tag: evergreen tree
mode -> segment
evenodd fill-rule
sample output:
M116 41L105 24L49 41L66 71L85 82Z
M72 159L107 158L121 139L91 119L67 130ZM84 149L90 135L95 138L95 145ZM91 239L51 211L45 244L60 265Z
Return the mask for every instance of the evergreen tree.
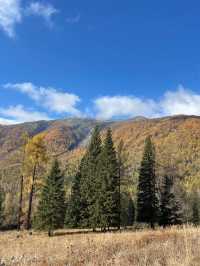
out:
M41 198L39 202L38 211L36 220L38 229L47 230L50 237L51 235L53 230L58 229L63 227L65 214L65 202L64 181L64 177L60 169L59 164L57 160L56 159L53 163L50 173L47 177L46 180L45 184L42 189Z
M193 200L192 209L192 223L195 225L199 225L200 218L199 215L199 208L197 200L197 198Z
M166 176L165 175L164 182L164 186L163 191L161 195L161 208L160 225L164 226L165 227L170 225L181 224L182 222L182 209L180 204L178 200L175 196L174 190L173 179L172 177Z
M98 164L99 156L101 152L101 144L100 131L98 126L96 126L93 132L88 149L83 159L80 172L80 185L81 207L81 222L82 226L87 227L89 227L95 229L97 225L96 214L95 216L96 209L97 187L97 168Z
M127 226L132 226L134 224L135 220L135 206L132 198L130 196L128 203L128 213Z
M164 185L163 190L161 196L161 212L160 221L160 225L164 226L173 225L174 221L174 210L175 198L174 194L172 190L173 183L172 178L168 177L170 176L165 176L164 179Z
M151 225L151 228L154 228L155 223L158 221L158 215L159 207L157 193L156 179L155 170L155 149L150 137L147 137L145 141L145 145L143 157L141 164L139 176L138 190L137 197L137 221L140 222L147 223Z
M80 190L81 172L84 159L83 157L77 173L76 174L72 184L71 193L69 200L66 207L67 210L65 222L66 226L76 228L80 226L81 226L81 214L82 206Z
M132 226L134 222L135 218L135 208L134 203L129 193L121 193L121 225L125 227L128 226Z
M173 209L174 217L173 224L176 225L181 225L183 222L183 211L182 204L179 199L175 197L175 200Z
M120 188L118 163L115 149L113 144L112 137L112 133L110 129L108 129L107 132L103 147L98 166L98 184L97 188L98 192L98 195L96 203L96 216L98 221L101 228L105 230L106 228L113 227L120 227Z

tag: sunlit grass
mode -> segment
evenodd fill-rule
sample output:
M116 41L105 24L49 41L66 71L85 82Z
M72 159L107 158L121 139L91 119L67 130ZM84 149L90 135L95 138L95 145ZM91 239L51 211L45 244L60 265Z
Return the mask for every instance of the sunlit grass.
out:
M30 235L26 232L4 232L0 234L0 255L1 261L8 265L68 265L72 266L85 265L101 265L148 266L200 266L200 228L190 227L185 227L181 229L174 228L152 231L148 230L133 232L102 233L74 234L64 234L70 231L58 231L58 235L50 238L44 233L34 233Z

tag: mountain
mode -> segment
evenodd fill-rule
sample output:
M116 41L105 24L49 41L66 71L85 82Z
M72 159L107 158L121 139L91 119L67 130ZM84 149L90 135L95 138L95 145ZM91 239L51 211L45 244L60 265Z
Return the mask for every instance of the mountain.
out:
M64 119L62 120L46 121L30 122L21 124L6 126L0 125L0 165L5 165L10 162L11 158L14 158L16 153L22 144L22 139L23 133L27 132L30 137L34 136L45 131L46 135L46 140L48 144L48 148L54 149L59 153L67 149L69 151L79 146L87 138L91 131L97 123L97 121L88 119Z
M98 124L100 126L103 139L105 130L108 126L112 128L114 141L116 148L122 139L126 150L129 155L128 158L132 180L129 186L133 196L135 196L138 173L142 156L145 138L151 134L156 149L157 165L156 170L158 176L162 177L166 172L175 176L181 190L184 194L185 202L189 202L195 190L200 189L200 117L196 116L190 116L180 115L176 116L153 119L148 119L143 117L139 117L123 121L98 121L91 119L66 119L50 121L42 121L6 126L0 125L0 186L5 193L5 215L7 224L11 224L16 222L19 194L19 179L20 181L19 163L21 160L19 151L22 144L22 136L25 131L32 137L40 133L44 133L49 154L58 154L66 173L66 182L68 189L81 158L83 155L91 134L92 129ZM186 205L189 213L191 209L191 205ZM28 194L26 193L25 201L26 203Z
M32 122L15 125L6 126L0 125L0 167L5 167L15 161L16 154L22 143L22 136L24 132L28 132L29 136L34 136L42 132L46 132L46 139L49 152L67 155L71 153L77 153L78 150L83 150L88 141L91 132L95 125L99 125L103 132L106 127L110 126L113 131L113 137L116 144L122 139L127 147L133 166L138 166L140 161L143 148L144 140L147 135L151 135L156 147L158 160L162 163L164 159L166 164L171 162L173 157L174 163L178 166L183 165L182 174L187 175L186 168L193 166L196 173L199 173L198 164L200 141L200 117L196 116L190 116L180 115L176 116L153 119L148 119L144 117L137 117L132 119L120 121L111 121L107 122L90 119L82 119L74 118L50 121L44 121Z
M182 179L189 181L195 185L199 182L197 177L200 176L200 117L196 116L190 116L180 115L176 116L153 119L149 119L142 117L137 117L133 119L121 121L111 121L107 122L90 119L66 119L50 121L40 121L6 126L0 125L0 168L3 169L18 161L17 153L22 143L21 137L24 132L28 132L31 137L42 132L46 132L46 140L49 152L53 152L61 155L60 159L64 162L73 158L73 160L80 159L88 142L92 130L97 123L102 130L102 136L106 127L111 127L113 131L113 136L116 146L120 140L124 141L126 148L129 153L129 160L132 166L133 171L138 169L142 154L145 136L151 135L156 147L158 166L158 170L162 172L165 166L171 169L176 168L176 174Z

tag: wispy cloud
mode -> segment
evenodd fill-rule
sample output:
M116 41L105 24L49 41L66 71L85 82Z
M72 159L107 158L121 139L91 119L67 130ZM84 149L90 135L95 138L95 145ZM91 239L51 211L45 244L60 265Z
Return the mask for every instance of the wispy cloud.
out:
M80 14L75 15L77 16L72 17L68 17L66 18L66 22L70 24L75 24L80 22L81 16Z
M48 3L39 2L39 1L32 2L27 6L23 6L21 0L0 0L0 27L9 37L14 38L16 34L15 33L16 25L22 22L26 16L39 16L43 18L46 22L47 24L51 26L52 24L52 18L55 14L59 12L52 4Z
M16 24L20 23L22 20L22 15L21 0L0 0L0 27L9 37L13 38L15 35L15 30Z
M32 15L41 17L49 24L47 25L52 25L52 17L59 12L52 4L46 3L36 2L32 2L26 9L26 14L28 15Z
M36 102L36 103L45 108L49 111L55 112L61 114L67 114L75 116L82 116L81 112L77 109L77 105L80 101L80 99L77 95L59 90L51 87L38 87L31 83L18 83L16 84L8 84L4 85L4 88L13 89L17 90L18 91L27 95Z
M0 124L13 124L20 123L28 121L48 120L51 118L46 114L45 113L31 110L26 110L22 105L18 105L16 106L10 106L7 108L0 108L0 114L5 117L0 117Z

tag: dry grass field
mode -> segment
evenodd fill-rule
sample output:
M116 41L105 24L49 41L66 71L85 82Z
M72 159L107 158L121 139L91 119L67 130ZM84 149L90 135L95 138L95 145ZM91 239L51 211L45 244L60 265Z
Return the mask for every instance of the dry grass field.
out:
M54 266L59 265L77 266L81 265L94 266L102 265L143 266L200 266L200 228L185 227L181 229L172 228L163 230L113 233L63 234L66 232L57 232L56 236L49 238L46 234L40 233L34 233L30 235L26 232L21 233L15 232L6 232L0 233L0 257L1 261L0 265L27 265L25 266L38 265L43 266L50 265Z

